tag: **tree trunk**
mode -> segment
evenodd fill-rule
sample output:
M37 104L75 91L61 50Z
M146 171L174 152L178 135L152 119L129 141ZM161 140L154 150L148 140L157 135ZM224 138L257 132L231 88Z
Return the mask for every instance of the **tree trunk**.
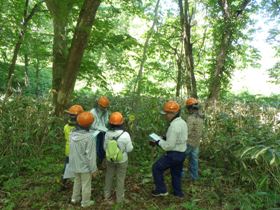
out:
M232 44L232 35L235 29L234 25L234 21L236 21L241 15L244 11L247 6L250 2L250 0L243 0L240 4L239 10L231 11L229 10L231 9L229 5L228 0L219 0L218 3L223 14L223 23L225 24L222 31L221 32L222 34L220 42L219 41L220 45L216 58L216 62L214 71L210 78L209 93L206 103L206 108L210 106L216 102L218 100L220 93L223 75L225 68L226 59L228 55L229 49Z
M57 104L55 108L55 114L59 115L62 113L73 91L81 62L83 55L84 51L86 47L91 30L96 14L98 8L100 4L100 0L85 0L79 15L79 18L75 30L70 50L68 56L65 71L63 77L61 81L61 87L58 93Z
M194 72L194 65L193 52L192 48L193 48L191 41L191 22L192 16L189 11L189 4L188 0L184 0L184 7L182 0L178 0L178 3L180 11L180 17L182 32L182 39L185 53L186 73L186 86L188 91L188 95L197 98L197 89L196 80Z
M154 17L152 26L149 31L147 35L147 37L144 45L142 57L140 65L140 67L137 78L135 84L134 92L136 92L136 95L138 99L141 93L142 85L142 81L144 65L146 60L146 55L148 47L149 41L154 31L154 28L156 24L158 15L158 11L160 0L157 0L157 1L154 12Z
M35 83L35 92L37 99L39 96L39 88L40 84L39 86L40 80L39 76L40 70L40 65L39 60L40 59L36 58L36 66L35 64L36 68Z
M183 70L182 63L182 59L180 55L177 51L177 50L176 48L174 53L176 58L176 62L178 71L177 76L176 92L176 97L179 97L180 96L180 92L182 88L182 76Z
M12 60L8 70L7 87L8 89L9 87L8 83L12 84L12 76L14 73L17 59L19 52L24 36L27 29L28 23L34 15L38 8L41 3L42 2L37 3L32 9L29 15L27 15L28 8L29 4L29 0L26 0L25 5L23 17L23 21L19 35L18 34L18 39L14 49L13 54Z
M222 80L224 70L225 62L229 46L231 45L231 34L230 30L225 30L222 37L221 45L220 50L218 54L216 59L216 63L214 73L210 82L209 91L209 95L207 101L208 106L214 103L218 98L221 88L221 78Z
M55 106L57 102L57 94L60 89L60 87L66 64L67 54L67 41L66 36L67 38L66 29L67 21L66 19L55 16L53 19L54 29L53 50L53 59L52 76L52 80L53 98L53 102Z
M25 54L24 57L24 64L25 62L24 71L25 71L24 74L24 79L25 87L28 87L30 83L29 80L29 75L28 71L29 63L29 59L27 54Z
M70 13L74 3L72 0L68 1L62 0L59 1L55 0L46 0L46 4L53 18L54 35L53 40L53 55L52 78L53 101L54 106L58 105L57 104L57 94L60 89L62 79L66 65L68 47L67 49L67 30L66 30Z

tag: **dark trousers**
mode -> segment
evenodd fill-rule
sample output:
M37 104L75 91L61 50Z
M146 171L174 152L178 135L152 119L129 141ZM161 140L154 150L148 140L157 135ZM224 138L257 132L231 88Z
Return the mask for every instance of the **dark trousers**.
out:
M156 188L156 192L163 193L167 192L166 186L164 182L164 177L163 175L165 170L170 169L171 176L172 180L173 192L175 196L179 196L182 197L183 193L181 187L181 172L183 168L183 163L185 159L185 153L183 152L177 152L173 151L175 152L168 152L153 164L152 170L154 181Z
M64 166L62 175L61 180L62 178L62 184L65 185L66 184L66 180L68 180L63 178L65 172L66 166L69 162L69 156L65 156Z
M98 165L99 163L100 165L105 157L105 153L103 145L104 143L105 132L101 132L97 135L96 140L97 138L96 145L97 161Z

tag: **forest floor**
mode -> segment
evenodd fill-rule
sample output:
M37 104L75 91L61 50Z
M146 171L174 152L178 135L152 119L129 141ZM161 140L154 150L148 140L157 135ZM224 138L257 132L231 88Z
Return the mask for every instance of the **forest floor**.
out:
M171 195L171 183L169 170L165 173L165 178L170 194L165 197L152 197L151 192L154 186L151 174L151 169L149 165L147 168L148 173L138 168L141 166L134 164L131 160L129 167L125 183L126 193L125 192L126 203L122 205L108 205L104 202L103 197L104 175L105 171L100 171L92 181L92 198L96 201L95 205L87 209L96 209L100 210L113 209L155 209L178 210L182 209L197 210L207 209L220 210L224 209L227 210L251 209L252 202L257 203L262 203L262 207L257 209L280 209L280 205L279 201L275 201L274 208L265 208L264 200L268 195L264 193L257 196L254 195L262 192L248 192L244 186L237 186L232 182L232 178L223 174L221 169L217 168L206 161L201 160L200 164L201 176L198 182L192 183L185 176L182 183L185 196L182 200ZM80 209L80 207L72 205L70 202L73 184L71 180L68 184L68 189L61 191L60 178L63 167L63 158L59 159L55 156L47 156L40 158L27 160L33 168L23 170L17 178L7 180L0 191L0 209L65 209L69 210L74 209Z

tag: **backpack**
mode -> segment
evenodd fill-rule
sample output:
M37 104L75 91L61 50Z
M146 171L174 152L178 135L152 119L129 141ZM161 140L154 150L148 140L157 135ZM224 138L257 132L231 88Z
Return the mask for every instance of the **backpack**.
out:
M122 160L123 158L123 153L120 149L117 143L118 138L125 132L123 131L120 135L116 137L111 137L113 138L109 140L107 145L106 152L106 159L111 162L118 162Z

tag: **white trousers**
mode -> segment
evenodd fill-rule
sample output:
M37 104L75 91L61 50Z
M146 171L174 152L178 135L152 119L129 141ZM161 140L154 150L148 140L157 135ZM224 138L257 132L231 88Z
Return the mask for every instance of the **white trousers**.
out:
M86 204L90 201L91 193L91 183L92 177L91 173L75 173L75 176L73 188L72 200L76 201L77 202L81 201L81 205L88 205Z

